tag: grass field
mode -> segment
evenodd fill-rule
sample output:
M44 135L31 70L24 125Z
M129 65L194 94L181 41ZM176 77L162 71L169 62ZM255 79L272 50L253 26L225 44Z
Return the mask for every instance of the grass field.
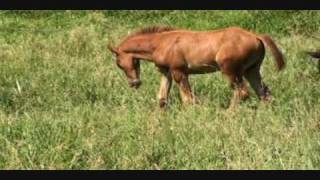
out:
M315 40L312 35L320 35L320 11L0 11L0 169L7 169L320 169L320 73L317 69L316 64L303 54L302 50L312 50L320 47L319 41ZM232 93L221 73L191 76L192 89L200 102L193 106L182 106L178 90L175 84L170 95L169 107L164 113L159 110L156 97L161 77L152 63L143 62L141 76L143 84L137 92L128 86L125 76L117 67L111 54L107 49L108 43L118 44L122 37L135 30L150 25L167 25L195 30L205 30L235 26L239 26L260 33L267 33L274 39L285 55L287 66L284 71L278 73L268 50L262 69L263 79L271 88L275 101L268 105L260 104L255 95L243 103L235 113L225 113Z

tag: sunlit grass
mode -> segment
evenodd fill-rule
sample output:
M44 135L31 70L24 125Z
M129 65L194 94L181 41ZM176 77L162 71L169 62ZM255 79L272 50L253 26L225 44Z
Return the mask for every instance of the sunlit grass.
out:
M0 11L0 168L5 169L318 169L320 165L320 75L314 63L300 52L304 50L319 47L316 41L309 36L320 31L320 15L319 11L120 11ZM226 108L231 97L231 91L226 81L220 73L192 76L191 80L192 88L200 103L194 106L182 106L177 88L174 84L170 97L169 108L164 112L159 110L156 96L160 82L160 76L153 64L143 61L141 78L144 83L138 91L130 89L123 74L116 66L111 54L107 49L107 44L120 42L121 38L136 29L153 24L167 25L197 30L204 30L234 26L240 26L257 32L270 34L277 43L286 56L287 68L282 72L277 72L271 56L267 52L262 71L264 81L270 86L275 100L269 105L261 104L253 94L249 100L243 103L235 113L227 113Z

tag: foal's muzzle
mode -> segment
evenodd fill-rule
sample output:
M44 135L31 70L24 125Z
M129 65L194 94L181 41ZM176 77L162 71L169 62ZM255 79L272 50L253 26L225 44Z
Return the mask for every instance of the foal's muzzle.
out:
M129 84L131 88L132 87L138 89L140 87L141 83L142 82L138 79L133 79L135 80L129 80Z

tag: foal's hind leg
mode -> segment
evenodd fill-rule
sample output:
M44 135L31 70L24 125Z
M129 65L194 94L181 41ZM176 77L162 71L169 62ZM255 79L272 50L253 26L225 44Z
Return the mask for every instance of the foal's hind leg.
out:
M248 91L246 86L241 75L230 74L226 74L230 82L231 87L233 90L233 96L232 98L228 109L232 110L236 108L240 103L241 100L247 98L248 96Z
M240 99L242 100L246 100L249 96L250 95L249 92L247 84L244 82L243 83L241 87L240 85Z
M188 74L187 74L180 70L172 70L171 73L173 78L177 84L178 84L181 97L183 103L188 104L194 104L195 102L194 96L193 96L190 85L188 79Z
M253 67L249 69L244 73L245 77L249 82L251 86L252 87L259 98L264 101L270 101L271 99L271 92L267 86L262 80L262 78L260 72L260 64L258 64Z
M249 96L248 89L243 79L241 71L237 70L240 69L235 66L229 65L227 63L223 66L220 66L223 74L229 81L230 85L233 90L233 96L230 102L229 108L227 109L231 110L235 109L237 105L239 105L241 100L245 99Z
M160 89L158 95L159 102L160 108L162 108L166 106L168 101L168 97L172 82L172 78L170 72L167 70L163 69L159 69L162 75L161 76L161 80Z

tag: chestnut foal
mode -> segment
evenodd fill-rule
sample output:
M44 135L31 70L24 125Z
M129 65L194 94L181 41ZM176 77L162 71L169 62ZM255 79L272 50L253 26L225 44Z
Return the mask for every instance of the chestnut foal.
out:
M200 74L214 72L220 70L229 81L231 86L234 91L232 100L229 107L233 108L239 103L241 99L248 97L248 90L242 77L246 78L257 95L260 99L268 101L271 96L269 89L263 81L260 72L260 67L263 61L265 54L265 46L269 47L277 65L278 70L284 69L285 65L284 59L282 54L272 39L266 35L259 35L237 27L233 27L211 31L193 31L164 27L153 26L142 29L128 36L119 46L115 47L109 46L110 51L116 55L116 62L119 68L123 70L126 75L131 87L137 88L141 85L140 76L140 65L139 60L146 60L152 62L158 67L159 71L162 75L160 89L158 95L160 107L164 107L167 103L170 89L173 79L179 87L181 98L184 103L194 103L194 99L188 79L189 74Z

